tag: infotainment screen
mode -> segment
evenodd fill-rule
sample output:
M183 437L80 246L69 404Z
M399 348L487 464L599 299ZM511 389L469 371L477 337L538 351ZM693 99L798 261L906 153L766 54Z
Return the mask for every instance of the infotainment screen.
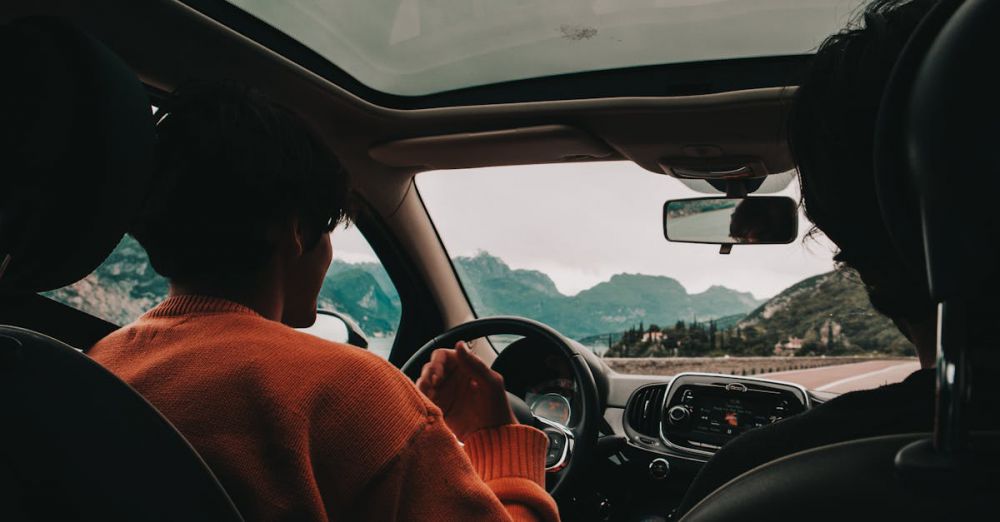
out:
M773 423L804 410L802 402L790 391L772 387L731 383L707 384L684 384L671 393L667 404L663 426L663 434L673 444L706 451L714 451L733 438L747 431Z
M766 398L737 396L727 396L703 393L694 402L692 414L692 430L696 431L733 436L740 434L750 429L763 426L776 421L777 417L773 411L776 405Z

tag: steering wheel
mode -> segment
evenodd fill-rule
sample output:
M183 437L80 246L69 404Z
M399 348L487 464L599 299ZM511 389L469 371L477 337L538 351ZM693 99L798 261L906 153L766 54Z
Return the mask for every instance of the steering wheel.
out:
M436 348L452 348L459 340L473 340L492 335L519 335L549 344L565 357L570 364L579 392L579 415L566 426L534 415L529 407L520 397L507 393L512 410L520 423L538 428L548 436L549 442L546 458L547 489L552 496L557 497L570 490L571 484L582 475L586 466L591 460L597 444L600 416L599 397L595 380L590 368L568 339L546 325L529 319L510 316L502 316L476 319L457 326L432 339L416 351L400 370L415 381Z

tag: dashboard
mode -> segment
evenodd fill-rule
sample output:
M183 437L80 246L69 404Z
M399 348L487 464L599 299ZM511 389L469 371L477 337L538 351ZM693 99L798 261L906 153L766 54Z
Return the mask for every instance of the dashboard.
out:
M661 414L660 431L661 440L668 446L687 451L710 455L737 436L747 431L775 423L787 417L803 412L808 405L808 396L793 385L706 375L687 374L676 377L666 392Z
M747 431L765 426L802 412L811 406L807 391L797 385L751 378L699 373L683 373L677 375L667 384L649 384L635 389L626 405L623 422L630 443L653 452L704 458L709 457L734 438Z
M607 367L602 360L577 347L594 374L603 413L595 461L579 483L588 485L576 491L571 500L559 504L567 520L661 520L676 507L701 468L719 449L741 434L801 413L824 400L823 396L811 394L798 385L756 378L704 373L683 373L672 376L649 376L618 374ZM536 416L567 427L574 427L582 410L580 394L572 369L564 356L544 343L525 338L506 345L492 366L504 376L506 389L523 400ZM546 462L558 460L560 448L551 448L551 440Z

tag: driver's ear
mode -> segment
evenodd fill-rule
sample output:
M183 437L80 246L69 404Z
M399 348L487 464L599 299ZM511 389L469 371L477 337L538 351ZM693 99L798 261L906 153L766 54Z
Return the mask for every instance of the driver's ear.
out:
M294 240L295 251L297 256L303 255L306 251L306 241L305 239L306 235L301 225L301 221L296 218L291 219L292 237Z
M292 218L287 221L273 228L272 232L277 243L278 251L295 258L301 257L306 252L305 243L305 232L302 228L300 222L297 218Z

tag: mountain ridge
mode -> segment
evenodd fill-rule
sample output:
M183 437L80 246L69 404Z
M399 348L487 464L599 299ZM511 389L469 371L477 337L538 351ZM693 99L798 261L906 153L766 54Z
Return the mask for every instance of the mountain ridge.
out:
M679 320L706 319L745 314L765 302L745 292L740 292L716 285L702 292L691 294L675 279L666 276L620 273L574 295L563 295L549 276L539 270L513 269L498 257L482 252L474 256L458 257L452 260L479 315L522 315L549 324L569 337L578 338L623 330L638 322L669 324ZM168 282L153 271L141 246L130 236L126 236L104 263L85 279L75 284L46 294L50 297L118 324L129 323L166 297ZM351 263L335 259L328 270L318 300L320 306L333 308L353 317L367 334L378 336L392 335L399 322L401 302L391 280L381 264L374 262Z

